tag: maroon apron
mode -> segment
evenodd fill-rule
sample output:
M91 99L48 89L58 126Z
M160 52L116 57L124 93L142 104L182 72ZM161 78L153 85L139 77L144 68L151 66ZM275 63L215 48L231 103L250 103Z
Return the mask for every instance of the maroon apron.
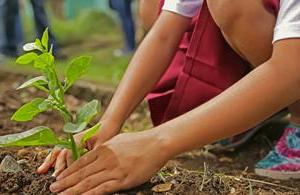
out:
M154 89L147 97L151 113L151 117L154 125L158 125L185 113L213 98L242 78L246 74L250 71L250 66L237 54L233 50L227 43L218 27L214 21L209 11L207 4L205 0L203 5L197 17L193 19L179 46L179 48L174 57L168 69L163 76ZM279 0L263 0L267 9L276 13L279 11Z

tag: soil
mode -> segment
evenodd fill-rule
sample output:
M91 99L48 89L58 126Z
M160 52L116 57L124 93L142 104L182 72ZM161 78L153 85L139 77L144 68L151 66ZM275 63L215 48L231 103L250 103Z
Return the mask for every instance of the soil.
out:
M283 120L266 125L250 142L236 151L222 152L215 150L215 147L209 146L191 152L185 153L169 161L167 165L147 183L137 188L116 194L136 194L140 195L153 194L164 194L168 195L177 194L292 194L300 194L300 180L290 180L286 181L272 180L256 176L253 172L253 168L256 162L262 158L272 147L276 143L286 122ZM28 147L24 148L0 148L0 163L6 155L10 155L18 161L24 172L14 173L4 173L0 172L0 194L37 194L46 195L51 193L48 189L50 184L56 179L51 177L51 172L45 175L39 175L35 173L36 168L38 167L50 150L50 148L42 147ZM21 91L15 91L16 87L25 80L25 76L5 73L1 72L0 77L0 135L4 135L23 131L38 125L46 125L52 128L58 133L62 125L62 122L57 114L53 113L42 113L39 117L28 123L16 123L9 120L13 112L23 103L36 96L43 96L43 94L32 89ZM66 98L69 106L73 111L77 107L85 102L95 98L100 99L103 103L105 108L113 92L110 90L102 90L95 87L84 87L80 86L74 87ZM146 129L151 126L147 108L144 103L130 118L125 126L126 130Z

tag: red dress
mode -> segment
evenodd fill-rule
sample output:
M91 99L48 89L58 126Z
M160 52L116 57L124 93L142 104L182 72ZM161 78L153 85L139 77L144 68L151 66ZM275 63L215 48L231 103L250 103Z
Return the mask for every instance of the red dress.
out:
M147 97L151 113L152 120L154 125L158 125L185 113L202 104L216 96L239 80L250 71L250 66L239 55L234 52L224 39L220 30L214 21L210 13L205 0L203 5L197 17L194 18L189 28L183 38L170 66L152 92ZM267 9L277 14L280 0L264 0Z

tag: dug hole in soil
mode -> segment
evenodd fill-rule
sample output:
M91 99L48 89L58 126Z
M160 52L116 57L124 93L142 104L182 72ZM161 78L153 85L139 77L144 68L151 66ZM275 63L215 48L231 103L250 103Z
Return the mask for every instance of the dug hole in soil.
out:
M256 162L267 154L281 134L281 129L285 126L285 121L279 121L267 125L247 144L238 150L229 152L217 152L213 146L206 147L194 151L185 153L172 159L168 163L161 171L145 184L129 191L117 193L115 194L136 194L140 195L153 194L260 194L300 194L300 180L294 180L282 181L276 180L272 180L256 176L253 172L253 168ZM39 194L43 195L52 194L49 190L49 186L55 179L51 177L52 171L44 175L39 175L35 173L37 167L41 164L51 148L41 147L28 147L24 148L0 148L0 163L5 156L9 155L16 159L23 171L16 173L6 173L0 172L0 194L30 194L34 195ZM0 135L22 132L36 126L45 125L50 127L58 133L63 123L58 115L46 112L40 115L30 123L18 123L10 121L12 114L25 102L37 96L43 96L43 94L33 89L18 91L14 90L26 80L26 76L16 74L0 72ZM75 111L80 105L92 99L99 99L102 103L104 107L108 104L113 92L107 88L100 88L94 84L78 83L70 92L66 97L66 102L71 110ZM151 124L146 104L142 104L132 115L125 125L125 130L139 130L149 128Z

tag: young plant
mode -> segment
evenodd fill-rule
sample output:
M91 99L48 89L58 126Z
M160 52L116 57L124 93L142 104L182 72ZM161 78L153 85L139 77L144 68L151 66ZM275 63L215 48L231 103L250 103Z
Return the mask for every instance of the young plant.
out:
M96 134L100 127L100 123L88 129L86 128L90 122L99 112L99 102L94 100L86 104L77 111L76 116L73 116L66 106L65 103L65 93L86 71L92 58L88 56L81 56L72 60L67 67L65 73L65 79L61 82L58 77L55 67L55 59L52 52L53 46L48 47L48 29L46 29L41 39L36 39L34 43L29 43L24 45L23 49L28 52L17 59L16 63L23 65L28 64L32 64L34 68L40 71L43 75L29 80L20 86L18 90L30 87L34 87L46 93L48 97L46 98L36 98L19 108L13 115L11 119L15 121L22 122L30 121L40 113L51 110L59 111L64 120L63 132L67 135L65 138L58 138L50 128L43 126L36 127L32 129L22 133L0 136L0 147L21 146L57 146L69 149L72 151L73 159L76 160L84 153L84 149L81 145L94 135ZM87 130L81 141L80 145L76 145L73 135L82 131Z

